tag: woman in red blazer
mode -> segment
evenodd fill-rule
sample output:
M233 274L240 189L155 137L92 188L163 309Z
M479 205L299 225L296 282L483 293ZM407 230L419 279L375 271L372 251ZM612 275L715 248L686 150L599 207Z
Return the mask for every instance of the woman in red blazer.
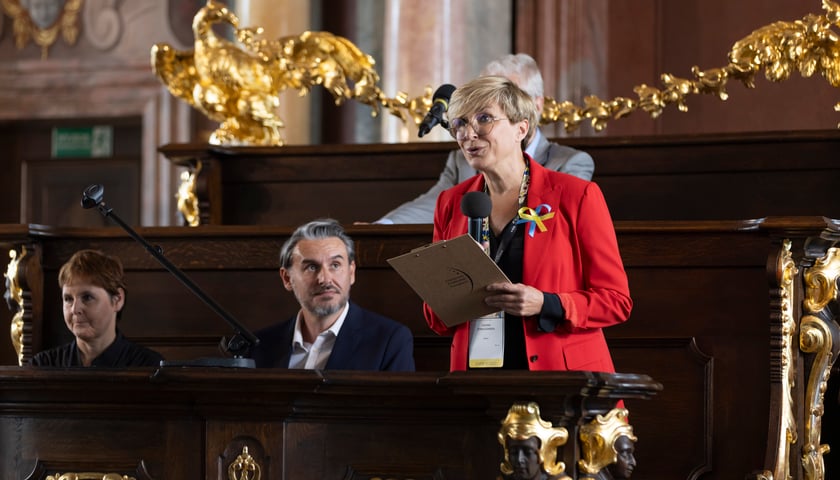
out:
M539 114L529 96L507 78L489 76L477 78L454 91L449 107L450 130L470 164L479 174L441 193L437 201L434 222L434 241L453 238L468 233L468 219L460 210L462 198L469 192L485 191L492 201L492 208L482 225L482 244L512 282L489 285L486 303L504 312L493 319L470 319L452 328L447 327L428 306L424 304L424 315L431 329L442 335L453 335L450 367L452 371L483 367L513 369L615 371L602 329L626 321L633 306L610 215L601 191L596 184L565 174L545 169L523 152L523 143L537 125ZM492 348L501 340L502 354Z

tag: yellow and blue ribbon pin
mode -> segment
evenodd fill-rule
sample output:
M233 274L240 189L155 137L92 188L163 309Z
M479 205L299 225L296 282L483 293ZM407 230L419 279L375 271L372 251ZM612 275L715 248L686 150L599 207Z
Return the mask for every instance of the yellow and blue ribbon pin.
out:
M533 237L536 228L539 228L540 232L545 232L547 229L544 222L554 217L554 212L551 212L551 207L547 204L541 204L535 209L526 206L519 209L518 212L519 219L516 224L529 223L528 232L529 236Z

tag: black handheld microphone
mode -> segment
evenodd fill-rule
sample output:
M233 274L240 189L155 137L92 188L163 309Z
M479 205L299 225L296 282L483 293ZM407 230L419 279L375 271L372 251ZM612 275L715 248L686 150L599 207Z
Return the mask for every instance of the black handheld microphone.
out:
M433 93L433 102L432 106L425 116L419 127L418 136L422 138L425 134L429 133L434 126L441 124L448 129L448 123L443 119L443 115L446 113L452 93L455 91L456 87L450 84L443 84Z
M468 217L468 232L471 238L481 244L482 224L484 218L489 216L492 209L492 203L489 196L485 192L479 191L473 191L464 195L461 202L461 210L464 215Z

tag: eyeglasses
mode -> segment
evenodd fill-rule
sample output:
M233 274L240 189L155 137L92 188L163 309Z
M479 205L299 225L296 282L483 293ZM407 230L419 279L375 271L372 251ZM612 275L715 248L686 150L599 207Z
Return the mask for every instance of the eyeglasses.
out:
M468 125L472 128L476 135L481 136L488 135L492 130L496 122L500 120L506 120L506 117L495 117L486 113L478 113L473 117L472 121L468 121L464 118L458 118L452 119L449 123L449 131L453 138L459 141L466 139L469 135L467 131Z

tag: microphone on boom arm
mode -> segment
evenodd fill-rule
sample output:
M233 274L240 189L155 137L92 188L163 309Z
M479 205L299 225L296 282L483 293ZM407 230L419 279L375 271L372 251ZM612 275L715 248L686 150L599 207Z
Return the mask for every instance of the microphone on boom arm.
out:
M143 246L163 267L173 275L196 296L221 317L232 327L235 333L229 340L223 337L220 343L220 348L226 353L232 354L233 358L205 358L192 361L177 362L161 361L161 366L214 366L254 368L255 364L253 359L245 357L253 347L259 343L259 339L218 304L179 269L164 256L160 247L151 245L119 217L103 202L104 192L104 186L97 184L93 184L86 188L82 195L81 206L86 209L97 208L104 217L110 218L126 231L132 238Z

